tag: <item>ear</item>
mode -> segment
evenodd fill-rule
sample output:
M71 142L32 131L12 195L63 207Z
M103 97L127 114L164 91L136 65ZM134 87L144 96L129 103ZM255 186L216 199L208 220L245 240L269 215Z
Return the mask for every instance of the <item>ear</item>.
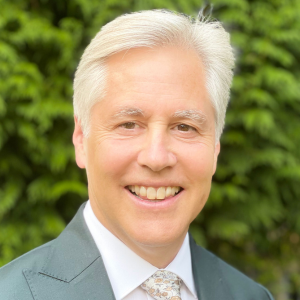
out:
M76 162L79 168L85 168L86 166L86 156L84 144L84 139L85 139L82 128L80 122L77 118L78 117L74 116L75 126L72 139L75 149L75 156Z
M214 162L213 169L213 173L214 175L216 170L217 164L218 156L220 152L220 142L218 142L215 147L214 156Z

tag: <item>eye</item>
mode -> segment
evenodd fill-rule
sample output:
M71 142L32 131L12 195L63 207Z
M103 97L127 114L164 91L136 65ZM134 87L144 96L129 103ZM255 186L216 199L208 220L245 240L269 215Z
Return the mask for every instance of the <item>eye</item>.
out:
M135 123L133 122L126 122L128 123L121 124L120 127L122 127L126 129L133 129L139 126Z
M178 130L181 131L185 131L185 132L189 131L193 131L197 130L193 127L185 124L180 124L178 125L177 126Z

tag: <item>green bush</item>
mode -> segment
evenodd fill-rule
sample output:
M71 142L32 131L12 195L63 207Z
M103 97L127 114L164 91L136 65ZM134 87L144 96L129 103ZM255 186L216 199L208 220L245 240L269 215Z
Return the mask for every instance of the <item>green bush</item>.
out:
M214 0L213 17L218 18L231 33L232 42L235 47L237 63L225 131L222 137L218 169L213 181L212 191L207 205L191 226L191 231L197 242L206 247L269 288L278 299L297 299L300 294L300 174L300 86L299 82L300 36L300 0L267 0ZM56 237L72 217L80 204L87 199L86 177L84 171L78 169L74 161L74 152L71 140L73 125L72 96L72 81L74 72L83 50L100 27L120 14L143 9L167 8L196 16L201 4L195 0L71 0L0 0L0 221L0 266L35 247Z

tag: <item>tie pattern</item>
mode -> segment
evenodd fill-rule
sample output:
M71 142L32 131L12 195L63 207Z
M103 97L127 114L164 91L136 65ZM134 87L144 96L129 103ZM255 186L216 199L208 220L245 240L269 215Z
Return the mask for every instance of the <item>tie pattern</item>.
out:
M171 272L164 270L159 270L144 282L141 286L150 296L157 300L181 300L180 290L180 286L182 281L178 276Z

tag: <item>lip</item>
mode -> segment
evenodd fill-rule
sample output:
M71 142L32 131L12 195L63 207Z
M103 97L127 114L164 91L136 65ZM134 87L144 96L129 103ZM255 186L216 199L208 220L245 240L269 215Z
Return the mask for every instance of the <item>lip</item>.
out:
M128 189L124 188L124 189L128 194L130 198L138 208L146 210L162 210L169 209L175 206L181 197L182 193L184 193L184 189L181 192L174 196L160 201L152 201L144 200L132 194Z
M138 186L143 186L147 188L150 187L157 188L162 187L166 187L170 186L173 187L178 186L182 188L183 190L183 188L180 184L174 183L165 183L167 182L161 183L150 183L152 182L145 184L141 183L129 184L133 186L137 185ZM129 186L129 185L128 185L127 185L124 187Z

